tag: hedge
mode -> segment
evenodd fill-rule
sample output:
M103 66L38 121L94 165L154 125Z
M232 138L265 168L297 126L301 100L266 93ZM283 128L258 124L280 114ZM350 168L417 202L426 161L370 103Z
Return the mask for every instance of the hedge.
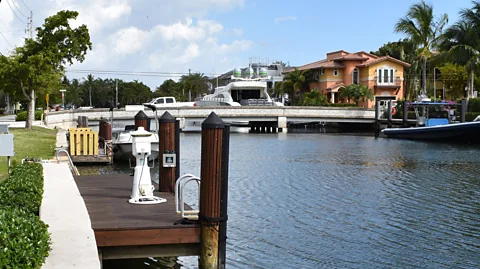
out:
M21 111L16 114L16 121L26 121L27 117L27 111ZM43 113L43 111L37 110L35 112L35 120L41 120L41 117Z
M39 269L45 261L50 249L50 239L48 231L48 227L38 216L43 194L43 167L39 164L26 164L15 167L9 178L0 184L0 268L3 269L17 268L22 269Z
M468 104L467 111L470 112L480 112L480 98L472 98L468 100Z
M43 167L39 164L35 163L31 164L26 163L15 168L9 178L0 185L0 200L2 205L7 206L20 208L28 212L38 215L43 195Z
M42 264L44 263L50 249L50 239L48 231L48 226L35 215L14 207L0 208L0 268L37 269L41 268Z

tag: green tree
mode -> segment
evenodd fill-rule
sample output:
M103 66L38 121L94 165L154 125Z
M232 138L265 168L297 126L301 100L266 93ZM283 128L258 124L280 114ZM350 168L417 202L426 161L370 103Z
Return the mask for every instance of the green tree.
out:
M339 97L342 98L347 98L347 99L349 103L352 99L356 104L358 106L360 101L366 102L368 100L366 99L373 100L373 94L372 90L367 87L366 85L358 84L352 84L347 86L340 92Z
M143 82L139 82L137 79L132 82L124 82L121 80L119 80L119 100L121 107L130 104L139 104L147 102L151 99L153 94L148 86L146 86Z
M327 104L327 100L325 96L320 91L319 93L318 88L315 88L315 89L303 95L302 105L305 106L320 106L325 105Z
M302 91L308 89L311 78L311 74L310 70L303 70L301 71L296 68L295 67L294 71L290 72L285 76L283 81L281 85L281 93L288 93L291 99L295 102L296 95L300 95Z
M443 14L436 20L433 13L433 7L422 0L420 3L414 4L410 7L405 17L400 19L395 26L395 32L400 33L404 33L408 38L417 48L417 55L423 60L422 73L422 94L427 95L426 84L427 60L432 57L432 49L436 46L441 35L444 27L448 22L448 18L447 14Z
M195 99L197 97L201 97L204 93L208 93L209 85L208 87L209 79L209 78L202 73L195 73L188 75L184 75L180 78L180 82L183 86L183 91L182 95L185 95L187 92L189 101L190 101L192 95Z
M78 79L73 79L69 85L67 87L66 98L66 102L70 103L78 107L82 105L84 101L82 98L83 94L83 91Z
M443 82L446 90L447 98L453 100L464 97L464 90L467 83L468 76L465 67L451 63L447 63L443 66L438 68L442 74L441 79Z
M90 74L83 80L85 80L83 84L86 89L87 90L83 92L87 94L88 94L87 100L90 107L92 106L92 90L95 91L95 79L93 75L91 74Z
M75 61L82 62L85 58L87 51L92 47L88 30L85 25L72 29L68 21L78 18L78 12L74 11L60 11L57 14L47 18L42 26L36 29L37 33L36 39L26 39L24 46L16 48L13 54L6 59L2 59L2 64L0 67L0 79L10 77L10 89L22 92L28 103L28 115L25 127L31 129L34 118L35 104L36 97L35 91L46 93L58 90L61 84L61 79L65 70L65 65L71 64Z
M182 83L176 82L172 79L168 79L163 82L160 86L158 86L153 94L154 97L171 96L175 97L177 101L183 101L187 100L185 98L182 94L183 87Z
M465 66L466 70L469 74L468 88L469 88L467 98L473 96L475 72L480 61L480 2L473 2L474 7L470 9L464 9L460 11L460 20L446 30L441 40L440 47L443 52L440 56L440 60L446 60L461 65Z

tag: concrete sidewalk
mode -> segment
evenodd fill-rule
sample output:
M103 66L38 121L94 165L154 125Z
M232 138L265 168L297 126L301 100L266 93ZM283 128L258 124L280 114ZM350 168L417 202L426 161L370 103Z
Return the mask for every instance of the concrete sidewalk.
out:
M11 121L10 119L2 119L6 117L8 116L6 116L4 117L0 117L0 125L4 125L4 124L9 126L9 128L25 128L25 121L14 121L16 120ZM34 121L33 124L33 126L44 126L44 123L41 121Z
M91 225L90 218L83 199L80 194L71 172L67 163L47 163L43 164L44 172L44 193L42 203L40 210L40 216L43 221L48 224L52 242L50 253L41 269L63 269L68 268L97 269L101 269L94 233Z

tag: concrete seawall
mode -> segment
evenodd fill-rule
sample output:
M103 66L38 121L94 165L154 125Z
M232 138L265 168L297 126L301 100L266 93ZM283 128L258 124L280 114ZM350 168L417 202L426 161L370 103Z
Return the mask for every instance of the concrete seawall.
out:
M371 109L344 107L250 107L183 107L163 109L157 111L159 117L167 110L174 117L187 120L192 119L200 119L205 118L212 112L214 112L223 119L229 119L241 121L277 121L280 119L288 121L303 121L307 120L318 121L343 122L374 122L375 111ZM89 110L73 110L51 112L46 116L45 121L46 125L50 127L66 128L75 126L78 116L86 116L91 120L109 119L113 113L108 109L91 109ZM114 109L113 116L115 120L124 119L133 119L138 110ZM143 110L150 118L154 118L154 112L148 109Z

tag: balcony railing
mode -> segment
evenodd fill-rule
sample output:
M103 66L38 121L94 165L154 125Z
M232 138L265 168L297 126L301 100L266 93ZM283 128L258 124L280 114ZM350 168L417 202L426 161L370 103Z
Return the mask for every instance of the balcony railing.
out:
M375 82L375 86L380 87L399 87L402 85L402 81L401 77L395 77L392 82L391 77L386 77L388 78L386 82L384 77L381 78L381 81L378 81L378 77L374 77Z

